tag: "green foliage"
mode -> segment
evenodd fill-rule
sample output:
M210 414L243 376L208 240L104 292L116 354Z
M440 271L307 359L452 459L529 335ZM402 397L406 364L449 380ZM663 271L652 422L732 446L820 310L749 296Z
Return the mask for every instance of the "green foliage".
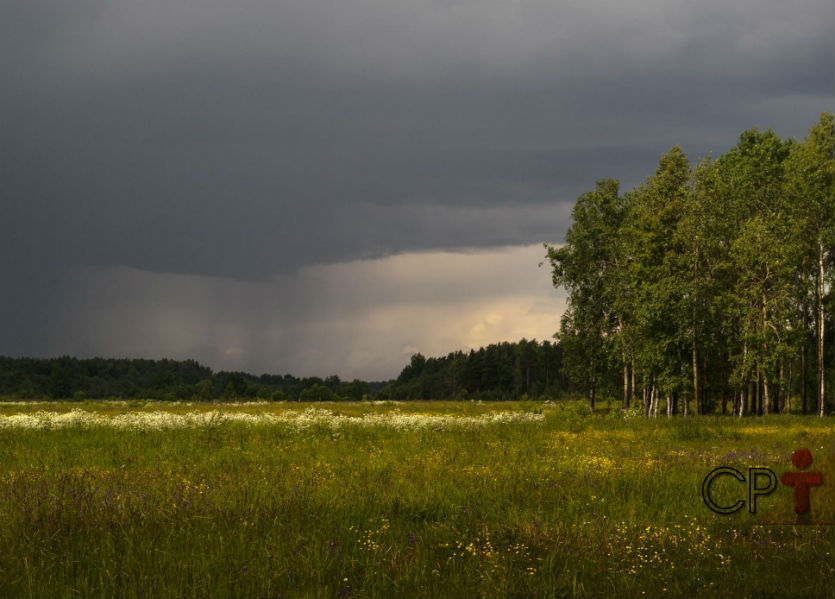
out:
M415 354L396 380L381 391L380 398L403 400L432 399L478 399L490 401L505 400L518 400L525 394L532 397L558 397L569 387L562 368L563 351L559 345L546 341L542 343L523 339L516 343L506 343L495 344L465 353L458 351L439 358L426 358L420 354Z
M618 195L619 183L611 178L597 182L595 191L586 193L579 197L572 212L572 224L566 236L566 244L561 247L546 246L548 259L552 267L554 286L564 286L569 293L569 305L562 318L558 339L565 354L565 367L569 377L589 389L590 409L594 409L595 396L601 388L601 381L607 368L607 356L618 345L618 337L624 334L623 321L616 309L618 290L613 274L619 266L621 257L619 238L627 212L627 205Z
M347 398L340 397L329 388L323 385L316 384L302 391L299 395L299 400L307 402L322 402L343 401Z
M0 397L27 399L53 398L58 399L108 398L210 401L220 399L281 401L285 399L296 399L302 391L316 385L324 386L336 396L360 400L363 395L374 395L385 383L359 381L343 382L335 375L323 380L317 377L299 378L288 375L263 375L258 377L242 372L216 372L193 361L126 359L79 359L68 357L53 359L9 358L0 356Z
M717 159L705 159L692 170L686 155L678 145L660 158L656 172L636 189L618 198L617 183L608 179L578 198L564 247L547 247L555 286L563 286L570 294L559 337L570 377L588 389L592 410L595 392L621 384L625 400L629 396L628 375L637 378L640 386L686 410L693 399L698 413L710 412L721 394L723 410L728 398L747 397L746 409L758 412L784 411L793 393L805 392L809 382L797 375L801 353L812 350L817 356L818 412L823 414L827 317L824 307L831 295L835 255L835 118L825 112L804 141L783 140L771 131L743 131L736 146Z

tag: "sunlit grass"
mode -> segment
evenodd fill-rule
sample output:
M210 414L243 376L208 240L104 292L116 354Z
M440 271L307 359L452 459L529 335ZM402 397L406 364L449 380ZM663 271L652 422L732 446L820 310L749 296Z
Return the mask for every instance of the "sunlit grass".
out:
M833 527L805 523L835 520L833 420L797 416L741 419L712 417L653 421L594 416L560 405L433 402L393 404L317 404L319 420L301 428L294 423L312 406L291 403L254 405L118 404L39 404L38 411L62 413L77 407L105 419L125 414L164 412L181 415L202 412L290 415L285 420L258 423L214 419L182 428L118 428L102 423L47 429L0 427L0 596L267 597L493 597L833 596ZM791 451L809 447L826 484L812 491L812 512L803 518L794 514L791 490L783 485L759 501L757 514L715 515L701 501L701 479L717 465L770 467L778 476L791 468ZM725 482L717 488L717 498L748 492ZM0 405L0 417L29 411L30 406ZM398 419L413 425L425 416L434 426L393 426Z

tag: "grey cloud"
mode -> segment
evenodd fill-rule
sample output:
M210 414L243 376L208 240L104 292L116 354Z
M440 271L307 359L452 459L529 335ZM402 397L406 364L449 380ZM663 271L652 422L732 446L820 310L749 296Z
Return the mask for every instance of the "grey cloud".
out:
M0 21L0 127L4 142L0 148L0 273L9 284L0 297L6 352L47 348L50 331L62 328L60 298L78 269L127 267L159 273L182 273L262 282L315 264L442 248L475 248L562 240L572 201L599 178L615 176L627 190L653 171L658 156L678 142L694 158L726 150L748 126L773 127L781 136L802 136L821 110L831 109L835 70L831 1L669 2L482 0L392 2L388 0L241 0L27 2L7 0Z
M195 358L217 369L243 369L254 372L290 372L307 375L336 373L346 378L380 379L394 377L407 359L403 347L436 355L517 336L548 338L553 333L563 308L561 295L552 289L547 271L536 267L544 252L540 245L461 253L430 252L307 267L295 274L278 276L266 281L243 281L217 277L154 273L125 268L92 268L74 273L52 311L60 325L41 331L52 352L93 357L106 348L109 355Z

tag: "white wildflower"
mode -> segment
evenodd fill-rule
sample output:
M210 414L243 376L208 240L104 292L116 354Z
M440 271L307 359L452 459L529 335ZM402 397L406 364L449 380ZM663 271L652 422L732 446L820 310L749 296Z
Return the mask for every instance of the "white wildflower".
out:
M308 408L302 412L288 411L276 414L265 412L253 414L245 412L225 411L195 411L180 413L163 410L157 410L110 415L76 409L66 412L44 411L7 415L0 415L0 429L7 428L47 429L77 427L111 427L121 429L153 430L204 427L229 423L242 423L248 425L289 425L301 431L317 426L333 429L349 426L372 427L388 427L400 430L470 428L492 425L504 425L527 422L543 422L545 415L522 412L496 412L474 416L460 416L440 414L408 414L395 410L385 413L373 413L357 417L347 416L317 408Z

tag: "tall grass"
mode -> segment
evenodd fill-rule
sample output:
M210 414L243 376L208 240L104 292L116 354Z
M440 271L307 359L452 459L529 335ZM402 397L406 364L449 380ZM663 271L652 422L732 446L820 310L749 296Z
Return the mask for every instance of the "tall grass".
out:
M324 407L358 419L333 425L326 418L302 428L289 421L255 425L218 419L199 425L168 429L116 428L101 424L42 429L0 426L0 595L17 597L482 597L589 597L766 596L833 597L833 527L813 523L834 521L835 437L832 418L773 417L741 419L705 417L654 421L600 416L538 404L433 403L392 405L342 404ZM778 474L791 469L790 453L803 446L816 456L811 468L824 472L824 485L812 490L812 512L802 518L794 513L792 490L784 486L759 501L757 514L714 515L702 502L701 482L715 466L767 466ZM404 427L360 424L362 415L394 412L473 417L511 409L541 417L455 426ZM155 407L89 404L81 409L111 416ZM223 407L225 412L279 413L308 405ZM747 488L724 481L716 487L718 500L747 495ZM0 416L19 411L17 406L2 406ZM199 407L167 406L180 414Z

